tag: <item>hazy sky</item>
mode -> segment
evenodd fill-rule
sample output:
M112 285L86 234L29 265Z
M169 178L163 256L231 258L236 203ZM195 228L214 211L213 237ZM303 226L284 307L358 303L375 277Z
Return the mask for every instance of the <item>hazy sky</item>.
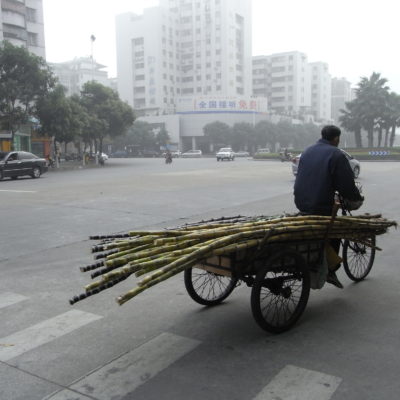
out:
M278 52L298 50L307 54L310 62L323 61L328 63L332 77L345 77L355 85L362 76L369 76L374 71L379 72L387 79L392 90L400 93L400 58L398 44L399 32L400 0L278 0L253 0L253 55L265 55ZM107 66L110 78L116 75L115 35L115 15L124 12L142 13L144 7L158 6L158 0L43 0L47 60L51 62L67 61L77 56L86 56L91 54L91 44L90 37L93 33L96 38L93 49L95 60Z

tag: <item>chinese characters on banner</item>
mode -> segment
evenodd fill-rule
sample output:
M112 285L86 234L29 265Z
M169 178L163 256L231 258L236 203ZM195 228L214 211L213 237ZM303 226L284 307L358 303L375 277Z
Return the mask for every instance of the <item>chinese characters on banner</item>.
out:
M257 102L254 100L246 100L240 99L242 100L206 100L194 101L194 110L206 110L235 111L257 111Z

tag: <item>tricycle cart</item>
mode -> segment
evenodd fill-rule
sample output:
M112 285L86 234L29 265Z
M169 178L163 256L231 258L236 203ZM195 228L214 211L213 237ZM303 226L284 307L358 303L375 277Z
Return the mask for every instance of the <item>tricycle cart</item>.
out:
M228 297L240 282L245 282L251 289L251 308L254 319L261 328L271 333L281 333L291 328L301 316L307 304L312 283L313 274L317 274L321 267L326 240L314 241L301 240L297 242L284 242L276 244L266 244L250 251L241 251L228 256L216 256L204 260L195 266L184 271L184 280L187 291L194 301L205 306L212 306L220 303ZM375 236L356 242L341 239L342 249L343 266L348 277L356 282L363 280L369 273L373 265L375 254Z

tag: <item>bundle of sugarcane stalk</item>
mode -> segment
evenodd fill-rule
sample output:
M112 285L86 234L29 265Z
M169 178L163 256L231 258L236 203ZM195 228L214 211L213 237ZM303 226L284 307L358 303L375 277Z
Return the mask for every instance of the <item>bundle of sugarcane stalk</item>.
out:
M307 240L321 241L327 238L335 238L346 239L372 246L371 238L384 233L392 226L397 226L396 222L385 219L381 215L337 216L332 222L331 217L311 215L307 216L287 215L271 217L263 216L249 217L239 216L218 218L186 225L172 229L167 229L156 231L132 231L122 234L90 237L101 242L92 247L96 262L81 268L82 272L93 271L90 277L99 279L87 285L84 293L70 299L71 304L98 293L115 285L133 275L137 277L147 275L137 282L136 287L117 298L117 302L121 305L145 290L213 256L230 255L243 250L260 248L269 244Z

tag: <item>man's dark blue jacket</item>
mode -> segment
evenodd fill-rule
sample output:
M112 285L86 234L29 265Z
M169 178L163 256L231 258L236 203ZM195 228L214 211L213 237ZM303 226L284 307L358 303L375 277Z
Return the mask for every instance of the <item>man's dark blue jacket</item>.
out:
M358 190L354 182L354 176L348 160L341 150L334 146L324 139L320 139L317 143L307 148L301 155L294 187L295 206L303 213L318 215L331 215L334 202L334 194L337 190L340 195L349 200L356 201L362 199Z

